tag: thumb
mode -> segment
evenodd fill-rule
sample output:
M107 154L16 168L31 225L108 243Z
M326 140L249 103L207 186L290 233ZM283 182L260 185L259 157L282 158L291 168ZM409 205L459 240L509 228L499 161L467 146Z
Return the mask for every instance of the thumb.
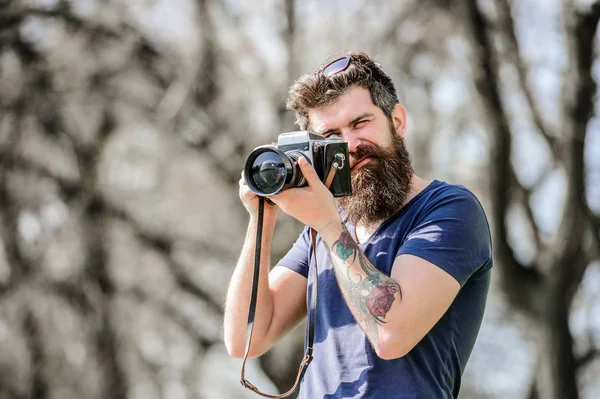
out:
M315 184L322 184L322 183L314 168L313 167L304 156L303 156L298 159L298 164L309 186L314 187Z

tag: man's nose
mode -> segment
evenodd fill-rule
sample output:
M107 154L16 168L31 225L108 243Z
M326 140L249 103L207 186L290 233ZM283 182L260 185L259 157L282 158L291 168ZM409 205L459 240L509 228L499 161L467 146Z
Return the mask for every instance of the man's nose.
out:
M359 137L357 136L359 135L354 134L353 135L351 131L343 131L342 134L343 139L348 143L348 149L350 153L354 153L361 142Z

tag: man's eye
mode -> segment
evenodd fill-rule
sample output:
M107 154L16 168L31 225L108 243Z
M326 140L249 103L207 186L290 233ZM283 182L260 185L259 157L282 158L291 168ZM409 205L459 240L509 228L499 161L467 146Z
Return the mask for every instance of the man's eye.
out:
M339 133L334 132L332 133L328 133L324 135L327 138L341 138L341 134Z
M354 127L357 128L363 127L368 121L367 119L363 119L365 120L361 120L355 123Z

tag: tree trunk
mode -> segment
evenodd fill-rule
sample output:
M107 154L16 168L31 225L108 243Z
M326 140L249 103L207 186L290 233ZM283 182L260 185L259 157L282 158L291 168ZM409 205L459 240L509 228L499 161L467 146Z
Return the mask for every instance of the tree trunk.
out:
M543 295L545 299L542 314L540 333L540 350L538 370L536 378L537 397L547 399L574 399L578 398L575 361L573 354L573 345L571 333L569 327L569 307L562 282L552 278L546 286Z

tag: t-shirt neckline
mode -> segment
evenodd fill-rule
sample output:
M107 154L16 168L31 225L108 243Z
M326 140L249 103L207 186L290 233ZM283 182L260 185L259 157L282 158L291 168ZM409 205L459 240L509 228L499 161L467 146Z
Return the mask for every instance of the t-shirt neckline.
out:
M378 232L399 214L405 212L417 201L427 193L437 186L442 183L442 182L437 179L434 179L422 190L418 193L412 198L396 212L386 219L382 221L375 231L362 243L357 243L360 247L364 247L369 244L372 238L376 236ZM350 222L346 222L346 227L351 227L353 234L356 240L356 230L355 225L351 224Z

